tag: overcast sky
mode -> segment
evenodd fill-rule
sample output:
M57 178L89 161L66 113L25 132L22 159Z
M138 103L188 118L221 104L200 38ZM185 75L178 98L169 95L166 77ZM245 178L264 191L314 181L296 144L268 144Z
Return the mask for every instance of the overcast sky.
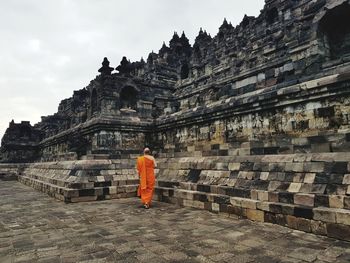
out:
M108 57L113 67L117 66L124 55L133 61L139 60L142 56L146 59L149 52L153 51L158 52L164 40L167 44L175 31L180 32L185 31L192 45L200 27L206 30L213 36L217 34L218 29L225 17L235 25L239 23L245 14L258 16L264 4L264 0L247 0L243 1L233 0L0 0L0 116L0 139L8 126L8 123L13 119L17 122L28 120L33 124L39 121L41 116L49 115L55 113L60 101L71 96L74 90L80 89L88 85L91 79L95 77L104 56Z

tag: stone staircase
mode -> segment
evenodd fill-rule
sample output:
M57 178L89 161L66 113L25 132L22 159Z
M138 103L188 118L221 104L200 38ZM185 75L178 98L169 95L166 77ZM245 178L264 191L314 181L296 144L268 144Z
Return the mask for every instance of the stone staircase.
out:
M182 158L173 158L158 160L159 168L155 198L157 200L221 213L232 214L255 221L273 223L304 231L350 241L350 153L315 153L312 154L264 155L253 156Z
M81 160L79 161L68 161L45 163L36 163L28 165L18 177L19 181L51 196L66 202L73 202L92 201L119 198L125 198L135 196L138 184L138 179L134 169L131 168L128 161L121 162L120 160Z
M154 199L160 201L211 211L217 213L232 214L239 217L261 222L273 223L304 231L350 241L350 153L344 152L329 153L311 153L268 155L223 156L167 158L157 158L158 166L156 170L157 182ZM36 189L65 202L78 202L135 197L139 181L135 168L135 159L102 160L94 158L88 158L84 160L26 164L18 166L0 167L1 171L16 170L19 181Z

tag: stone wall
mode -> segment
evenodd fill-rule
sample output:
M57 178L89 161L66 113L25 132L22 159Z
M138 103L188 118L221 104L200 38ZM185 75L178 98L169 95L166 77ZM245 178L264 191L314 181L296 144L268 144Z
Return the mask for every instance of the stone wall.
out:
M240 24L234 27L225 19L216 36L212 37L201 29L192 47L184 34L174 34L168 46L164 43L158 53L151 52L146 61L130 62L125 56L115 70L105 57L98 75L84 88L74 92L72 97L61 101L57 113L42 118L41 122L33 126L26 122L19 124L11 123L3 139L1 150L2 162L33 162L22 166L0 166L0 174L17 174L19 181L66 202L89 201L136 196L138 179L135 170L135 159L145 146L149 146L154 152L159 162L156 199L222 213L231 213L254 220L279 224L308 232L349 240L350 232L349 220L350 172L350 50L349 33L350 3L344 0L268 0L258 18L245 16Z
M179 114L175 114L159 119L158 125L163 131L155 135L162 148L157 149L162 157L201 156L218 156L280 154L318 152L347 152L349 148L349 121L350 99L348 91L350 83L347 76L336 75L287 87L277 90L261 90L262 92L253 92L248 96L238 96L217 101L202 107L198 107L192 110L184 110Z
M350 161L350 153L316 153L314 154L301 154L250 156L169 158L158 160L159 168L157 179L156 199L185 206L208 210L216 213L233 214L255 221L278 224L303 231L350 241Z

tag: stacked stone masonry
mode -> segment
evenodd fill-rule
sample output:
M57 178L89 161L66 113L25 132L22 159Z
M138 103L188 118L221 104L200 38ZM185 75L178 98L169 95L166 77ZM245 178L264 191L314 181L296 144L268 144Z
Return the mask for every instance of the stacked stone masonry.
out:
M145 145L152 149L158 161L156 199L167 202L223 213L231 213L254 220L279 224L308 232L349 240L350 234L350 42L350 0L267 0L259 17L245 16L240 24L235 27L225 19L216 36L211 36L201 28L192 46L184 33L174 34L168 45L164 43L158 53L151 52L146 61L130 62L125 56L116 68L111 67L107 57L103 61L99 73L85 88L75 91L72 97L61 101L57 113L42 118L41 122L32 126L29 122L11 122L2 140L0 152L0 180L16 179L65 202L91 201L135 196L138 182L135 166L135 159Z

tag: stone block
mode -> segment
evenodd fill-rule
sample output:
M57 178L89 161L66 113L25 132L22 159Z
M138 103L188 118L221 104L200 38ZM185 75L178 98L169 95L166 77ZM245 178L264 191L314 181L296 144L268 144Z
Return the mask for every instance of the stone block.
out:
M215 212L219 212L220 210L220 205L215 203L212 203L212 210L211 211Z
M112 186L110 187L109 188L109 194L116 194L117 192L117 187L116 186Z
M278 189L281 185L281 182L277 181L270 181L268 188L268 191L274 191Z
M260 180L268 180L269 174L269 172L261 172L260 175Z
M290 184L287 191L293 193L298 193L300 191L302 184L300 183L290 183Z
M249 209L248 210L247 208L246 213L247 218L253 221L264 222L264 212L259 210Z
M304 180L305 174L303 173L294 173L293 180L294 183L302 183Z
M238 216L242 216L243 214L242 209L241 207L233 206L228 205L227 207L227 211L229 214L233 214Z
M224 204L220 204L219 212L223 214L228 214L228 205Z
M304 171L307 172L315 173L316 172L323 172L324 170L324 162L309 162L304 164Z
M350 196L345 196L344 199L344 208L346 209L350 209Z
M251 199L256 200L258 200L258 190L252 189L254 190L249 191L251 192Z
M343 208L344 206L344 196L336 195L329 195L329 207L332 208Z
M342 184L349 185L350 185L350 174L345 174L343 178L343 180Z
M239 171L240 169L240 163L229 163L228 168L230 171Z
M312 184L308 184L304 183L304 185L303 183L300 189L300 193L308 193L312 192Z
M257 191L257 199L261 201L269 201L269 192L267 191Z
M184 199L183 202L183 206L188 207L192 207L193 206L193 202L195 201L191 200L188 200Z
M79 197L79 190L67 190L64 195L66 197Z
M332 184L342 184L344 176L343 174L331 174L330 176L329 183Z
M308 219L312 219L314 217L314 213L312 208L304 207L300 207L296 206L294 210L294 214L296 217L300 217Z
M269 171L276 172L280 172L284 171L285 165L284 163L269 163Z
M297 218L297 217L291 215L287 215L286 218L286 222L288 227L294 229L298 229Z
M94 190L94 194L97 196L102 196L103 194L103 188L95 188Z
M319 221L311 220L311 232L317 235L327 235L326 223Z
M331 223L327 223L326 227L327 231L327 236L343 240L350 241L350 226L346 225Z
M210 188L210 192L214 194L218 194L218 186L214 185L211 185Z
M257 209L260 210L269 212L270 210L270 204L267 202L258 202L257 205Z
M294 203L298 205L307 206L313 207L314 205L314 201L315 195L313 194L301 194L299 193L294 195Z
M291 171L296 172L303 172L304 170L304 164L302 163L289 163L292 165L291 170Z
M311 152L316 153L320 153L329 152L330 150L330 143L318 143L314 144L311 144Z
M301 231L307 232L311 232L311 220L302 218L297 218L297 229Z
M306 173L304 179L304 183L310 184L314 183L315 178L316 174L314 173Z
M282 210L282 214L285 215L294 215L295 206L290 204L282 204L281 206Z
M193 201L192 203L192 207L198 209L204 209L204 202L197 201Z
M341 209L337 209L336 212L336 222L340 224L346 225L350 225L350 212L349 210Z
M214 202L220 204L230 204L230 197L226 196L218 196L214 195Z
M241 203L241 207L243 208L247 208L251 209L256 210L257 205L258 201L249 199L242 199Z
M215 202L215 195L207 194L206 197L207 197L207 201L213 203Z
M268 223L277 224L276 214L273 213L265 212L264 217L264 222Z
M212 207L212 203L210 202L204 202L204 210L211 211Z
M314 208L313 211L313 219L317 221L327 222L332 223L336 223L336 213L334 209L327 208L323 208L319 207L320 208Z
M239 207L241 207L242 199L243 198L231 197L230 200L230 204L231 202L232 206Z
M279 202L279 197L278 192L268 192L268 201L271 202Z
M287 203L292 204L294 203L294 195L293 193L285 192L279 192L279 202L283 203Z
M320 194L324 194L326 190L327 185L325 184L312 184L311 192L310 193Z
M137 191L137 186L133 185L127 185L126 188L126 193L132 193Z

